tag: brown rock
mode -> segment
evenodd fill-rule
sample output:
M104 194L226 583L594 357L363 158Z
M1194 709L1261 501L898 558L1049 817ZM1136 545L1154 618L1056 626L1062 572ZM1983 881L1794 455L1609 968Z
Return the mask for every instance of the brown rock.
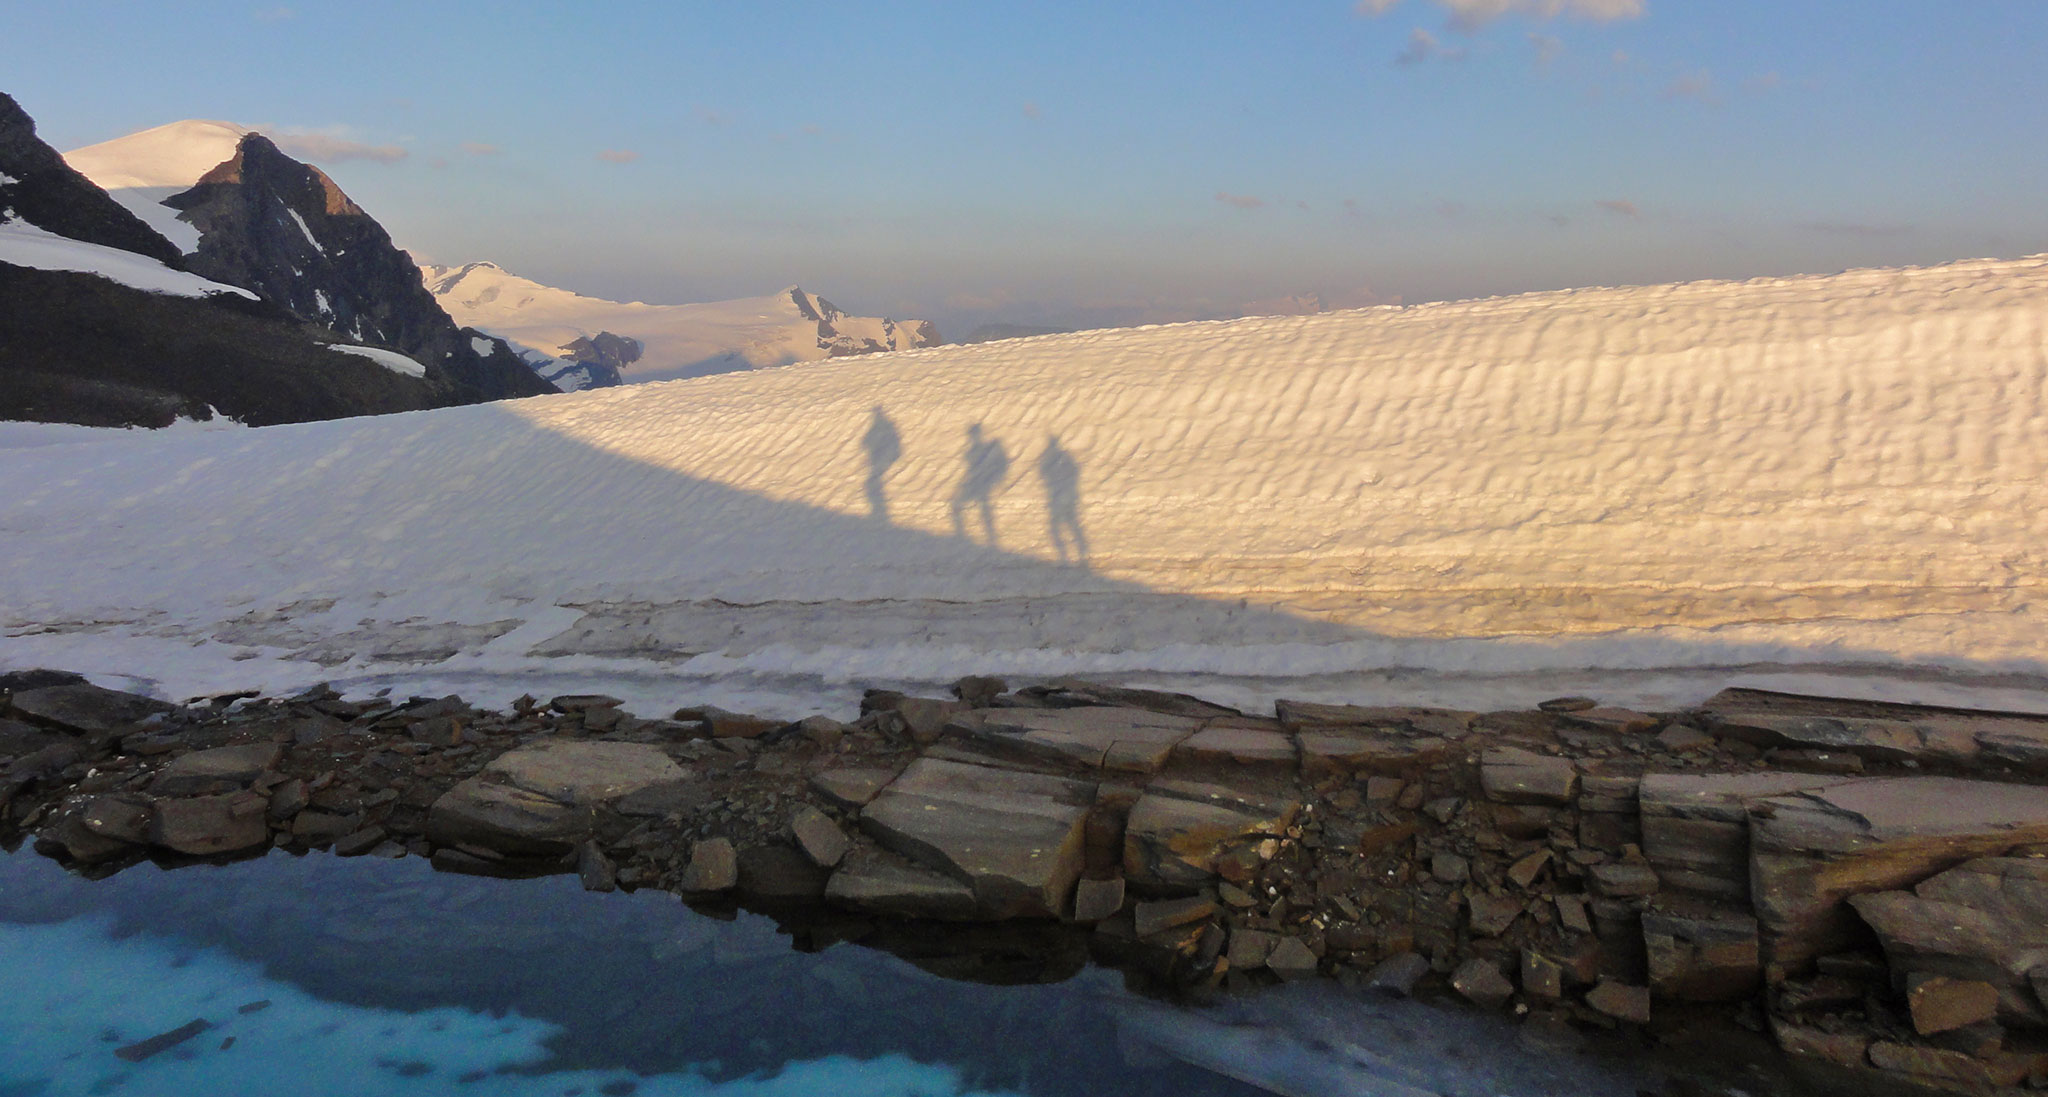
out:
M1651 988L1656 994L1677 1000L1705 1002L1739 1001L1753 994L1761 976L1757 922L1752 916L1732 911L1690 915L1650 910L1642 915L1641 923Z
M1171 759L1191 765L1271 771L1290 772L1297 766L1297 752L1294 739L1276 724L1247 718L1223 718L1211 722L1172 748Z
M178 852L196 856L226 855L269 845L270 833L265 817L268 799L250 792L220 795L157 800L150 830L150 843Z
M1508 896L1496 896L1481 892L1476 892L1468 897L1469 923L1473 935L1483 937L1496 937L1504 934L1523 911L1521 900Z
M995 756L1090 771L1103 769L1137 773L1156 773L1176 746L1193 735L1201 725L1201 720L1138 709L1092 706L1050 709L993 709L970 713L971 719L956 719L945 725L946 734Z
M893 769L869 768L828 769L813 776L809 782L810 787L835 806L848 811L856 811L870 802L898 773Z
M1162 886L1200 886L1219 874L1219 861L1233 848L1243 849L1283 835L1300 810L1298 801L1258 799L1221 787L1182 782L1158 782L1151 786L1131 809L1125 829L1124 876L1135 881Z
M97 796L88 801L78 816L83 826L94 834L121 842L139 845L149 843L154 812L149 802L134 795L112 794Z
M1641 779L1638 796L1642 850L1666 888L1716 899L1748 903L1750 890L1750 840L1747 804L1835 783L1837 779L1814 774L1754 772L1729 774L1650 774Z
M733 843L723 836L700 840L693 846L690 860L681 877L679 887L683 892L704 893L724 892L735 886L738 880L737 854Z
M958 921L976 918L978 910L974 888L956 878L877 851L856 849L843 861L826 886L826 899L839 905L892 917Z
M1544 849L1526 855L1520 858L1511 865L1507 872L1508 879L1517 887L1526 890L1531 887L1551 860L1552 854L1550 850Z
M828 869L838 864L851 846L851 842L835 822L816 807L805 806L796 813L790 824L790 831L799 849L819 867Z
M1311 978L1317 974L1319 960L1312 951L1300 938L1289 936L1280 939L1266 960L1266 967L1283 980L1294 981Z
M1610 898L1635 898L1655 895L1661 885L1657 875L1647 864L1622 862L1618 863L1594 865L1589 870L1588 874L1596 894Z
M1977 1087L2015 1087L2042 1067L2043 1056L2003 1053L1981 1058L1961 1051L1880 1040L1871 1044L1868 1051L1869 1061L1881 1069L1908 1074L1920 1078Z
M1797 1024L1776 1016L1771 1018L1772 1031L1781 1049L1792 1055L1819 1058L1845 1067L1860 1068L1868 1066L1867 1054L1870 1044L1869 1037L1850 1033L1836 1033Z
M1513 986L1492 960L1476 957L1467 960L1455 969L1451 977L1451 986L1457 993L1476 1004L1490 1008L1498 1008L1513 994Z
M1942 1033L1991 1020L1997 1015L2000 996L1998 988L1986 982L1952 979L1945 976L1917 974L1907 978L1907 1000L1914 1029L1923 1036Z
M1226 955L1231 969L1241 971L1252 971L1264 967L1268 958L1279 944L1280 938L1275 933L1241 928L1230 931Z
M1136 903L1134 907L1134 931L1140 937L1146 937L1177 927L1213 919L1218 912L1215 902L1203 897L1188 898Z
M1085 822L1094 801L1095 785L1048 775L995 769L926 757L916 761L862 811L861 826L883 846L970 884L990 916L1055 916L1070 908L1070 895L1084 865Z
M1408 773L1447 758L1452 750L1451 741L1442 737L1405 731L1373 728L1317 727L1312 725L1296 734L1303 776L1315 778L1336 774L1365 773L1387 775Z
M1648 1024L1651 1014L1651 993L1648 987L1630 985L1609 979L1602 979L1597 986L1586 994L1584 1000L1587 1006L1602 1014L1628 1023Z
M1126 892L1125 881L1120 877L1109 879L1081 879L1076 883L1073 916L1076 923L1095 923L1114 916L1122 908Z
M151 783L151 791L160 796L183 796L223 792L247 786L263 773L277 766L283 748L277 743L259 743L199 750L175 758L161 769Z

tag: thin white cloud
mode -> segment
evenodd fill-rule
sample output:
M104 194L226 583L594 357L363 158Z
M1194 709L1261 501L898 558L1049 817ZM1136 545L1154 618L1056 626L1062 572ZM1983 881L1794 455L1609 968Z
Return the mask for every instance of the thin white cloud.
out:
M620 164L631 163L640 159L641 154L635 150L625 149L605 149L595 153L595 158L604 162Z
M1262 207L1267 203L1257 196L1234 194L1224 191L1217 191L1214 200L1241 210L1252 210Z
M1719 101L1712 75L1708 70L1702 68L1684 72L1673 79L1663 90L1663 97L1667 99L1689 98L1711 105Z
M1594 202L1596 207L1608 213L1631 218L1638 217L1640 213L1639 209L1632 201L1624 199L1604 199Z
M252 15L256 21L263 23L275 23L289 20L295 17L296 11L288 6L276 6L255 11Z
M1394 57L1394 64L1402 66L1410 66L1422 63L1438 52L1439 44L1435 36L1423 28L1417 26L1411 32L1407 46Z
M279 130L265 132L281 151L298 158L329 163L353 160L366 160L385 163L393 163L406 159L410 151L401 146L389 144L376 145L356 140L339 131L300 131Z
M1595 22L1608 22L1641 18L1647 11L1647 0L1431 0L1448 12L1453 25L1462 30L1471 31L1503 17L1512 15L1541 20L1565 17ZM1353 9L1360 16L1377 17L1385 14L1398 4L1400 0L1358 0Z
M460 150L467 155L479 157L498 155L502 150L496 145L482 142L466 141L460 144Z
M1022 112L1024 117L1031 120L1039 120L1042 116L1042 111L1039 105L1034 101L1026 101L1022 107Z

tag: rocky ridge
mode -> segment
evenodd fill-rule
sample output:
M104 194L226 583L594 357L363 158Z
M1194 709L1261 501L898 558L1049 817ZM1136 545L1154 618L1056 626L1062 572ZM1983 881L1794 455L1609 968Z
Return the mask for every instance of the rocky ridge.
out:
M322 687L292 698L218 697L182 706L98 688L67 674L0 675L0 833L96 876L139 862L252 856L274 848L431 859L442 870L510 876L573 871L592 889L661 887L701 903L736 901L829 925L840 938L889 937L906 924L981 936L950 974L1001 981L1058 976L1089 953L1161 988L1235 988L1322 975L1396 994L1445 992L1543 1024L1632 1029L1660 1037L1711 1016L1768 1032L1791 1054L1961 1092L2009 1092L2048 1082L2048 718L1726 691L1694 711L1646 714L1563 697L1536 710L1491 713L1280 703L1272 716L1244 714L1194 698L1066 681L1012 690L994 679L965 679L946 700L870 691L858 721L773 721L698 706L646 721L600 695L523 700L507 713L480 712L456 698L347 700Z

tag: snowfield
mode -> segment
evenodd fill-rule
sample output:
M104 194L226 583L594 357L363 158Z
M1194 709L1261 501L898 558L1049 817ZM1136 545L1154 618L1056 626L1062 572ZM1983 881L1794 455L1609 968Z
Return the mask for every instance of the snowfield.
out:
M204 297L225 292L256 301L257 295L245 289L169 268L154 258L117 248L77 240L47 232L19 218L0 222L0 262L35 269L89 273L132 288L181 297Z
M175 695L331 680L350 689L460 690L475 700L601 687L649 714L688 698L794 714L853 703L856 684L943 682L963 673L1092 674L1256 705L1276 695L1506 706L1579 690L1638 704L1690 702L1730 680L2048 708L2042 600L2048 557L2048 256L1825 276L1548 293L1479 301L1059 335L340 422L0 451L0 666L75 666Z

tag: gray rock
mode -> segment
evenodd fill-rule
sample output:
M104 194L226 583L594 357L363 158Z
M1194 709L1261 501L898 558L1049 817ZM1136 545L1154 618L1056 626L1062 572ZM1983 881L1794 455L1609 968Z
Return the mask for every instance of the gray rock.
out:
M155 812L147 800L131 795L114 794L97 796L88 801L78 816L87 829L99 836L136 845L148 844Z
M857 851L841 863L828 882L825 894L827 900L841 906L885 916L945 920L971 920L979 914L973 887L941 872L903 862L889 855Z
M384 843L387 837L386 831L380 826L371 825L336 839L331 850L336 856L349 857L365 855Z
M1475 957L1462 962L1451 974L1451 987L1460 995L1475 1004L1490 1008L1499 1008L1513 993L1513 985L1491 960Z
M983 710L945 724L946 734L995 756L1090 771L1101 769L1140 773L1157 772L1177 744L1193 735L1201 724L1198 720L1137 709L1093 706L1049 709L1012 708Z
M1577 768L1571 759L1539 754L1517 748L1507 747L1486 751L1481 760L1481 783L1487 797L1505 803L1561 805L1571 804L1578 780Z
M1229 932L1226 956L1230 969L1239 971L1253 971L1263 967L1280 941L1279 936L1270 932L1239 928Z
M815 807L805 806L791 820L790 831L800 850L818 867L828 869L837 865L851 847L851 842L833 820Z
M967 676L956 681L951 687L951 692L969 708L986 708L991 706L996 698L1008 690L1007 684L1003 679L984 676Z
M1266 959L1266 967L1283 980L1294 981L1312 978L1317 974L1319 960L1312 950L1299 937L1287 936L1281 938Z
M82 682L16 691L8 700L14 714L25 719L81 735L98 736L122 733L153 716L167 715L177 710L177 706L141 695L106 689Z
M152 792L160 796L181 796L221 792L246 787L264 773L275 768L281 756L281 747L274 743L259 743L194 751L176 758L159 770L150 787Z
M829 769L814 775L809 782L810 787L835 806L848 811L856 811L871 802L898 774L895 769L866 768Z
M1539 702L1537 707L1540 711L1554 713L1575 713L1599 708L1599 703L1596 699L1580 696L1567 696Z
M622 699L598 694L556 696L549 701L548 707L558 713L587 713L594 710L615 708L623 704Z
M647 744L547 739L501 754L476 777L465 780L436 800L429 812L426 835L438 845L481 847L519 856L563 856L591 834L597 808L646 789L685 781L688 775L658 748Z
M227 855L270 845L270 833L266 818L267 798L253 793L228 794L159 800L155 803L149 838L152 844L181 853L196 856Z
M1660 885L1659 877L1648 864L1618 863L1594 865L1587 871L1595 893L1608 898L1629 898L1646 897L1656 894Z
M1374 967L1367 975L1366 984L1369 989L1397 997L1409 997L1416 985L1431 970L1428 959L1415 952L1403 952L1387 958Z
M1980 858L1923 880L1911 891L1892 891L1852 896L1847 902L1878 936L1892 970L1983 982L1997 989L2002 1019L2023 1026L2048 1027L2048 1011L2028 975L2048 954L2048 861L2035 858Z
M1398 729L1361 727L1355 728L1308 724L1296 734L1302 774L1311 778L1334 774L1370 773L1388 775L1408 773L1448 757L1452 747L1449 739Z
M1085 821L1094 800L1094 785L1042 774L1008 771L925 757L912 764L862 811L861 826L883 846L971 885L982 908L992 917L1028 916L1053 917L1069 908L1069 896L1082 870Z
M679 708L673 715L674 720L702 723L709 738L724 740L731 739L749 740L758 738L783 726L784 722L761 717L735 713L712 706Z
M1432 877L1441 882L1455 884L1463 883L1469 878L1470 868L1468 859L1455 853L1439 852L1432 856L1430 869Z
M1563 715L1564 725L1618 734L1633 734L1651 730L1658 722L1656 718L1647 714L1619 707L1596 707L1588 709L1575 709Z
M1098 922L1113 916L1122 908L1126 890L1125 881L1120 877L1109 879L1081 879L1076 884L1073 915L1073 921L1084 924Z
M1482 937L1498 937L1506 932L1523 911L1522 901L1510 896L1496 896L1481 892L1476 892L1468 897L1469 923L1474 935Z
M585 891L610 892L617 889L617 876L615 867L595 840L587 840L578 846L576 858L576 872Z
M1638 797L1643 852L1665 887L1699 896L1747 904L1750 888L1748 804L1839 782L1840 778L1806 773L1753 772L1703 775L1651 774L1641 779Z
M1102 706L1144 710L1165 715L1185 717L1199 720L1242 716L1238 710L1199 699L1190 695L1160 691L1111 686L1070 679L1063 679L1024 691L1040 704L1049 707L1075 707Z
M1188 765L1290 772L1297 766L1297 751L1294 739L1277 725L1245 718L1213 721L1172 748L1171 759Z
M1523 990L1533 997L1555 1001L1564 995L1565 968L1561 962L1536 950L1526 948L1521 951L1520 979Z
M698 841L693 847L690 860L681 877L679 884L680 891L693 893L713 893L726 891L734 887L738 880L737 853L731 841L723 836Z

